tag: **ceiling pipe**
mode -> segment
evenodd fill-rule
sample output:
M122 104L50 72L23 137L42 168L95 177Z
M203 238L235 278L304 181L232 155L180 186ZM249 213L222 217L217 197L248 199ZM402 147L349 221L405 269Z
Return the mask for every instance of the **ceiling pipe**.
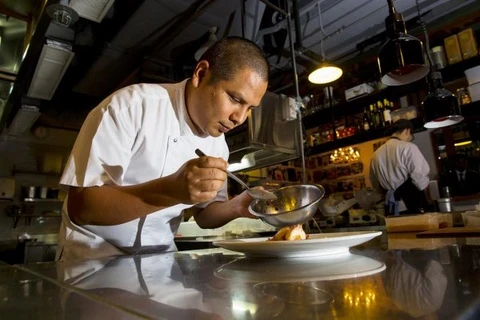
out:
M296 106L298 126L299 127L298 138L299 145L297 146L300 151L301 160L302 166L302 182L305 183L307 182L306 176L306 172L305 155L303 145L303 126L301 112L300 108L301 104L301 100L299 88L299 82L296 64L295 48L293 40L291 16L288 0L285 0L285 4L287 9L287 29L289 37L289 41L291 53L291 57L293 69L293 73L295 88L295 92L296 96L295 98L297 106Z
M292 0L292 10L293 18L295 33L295 48L298 50L303 50L303 46L301 33L300 18L298 7L298 0Z

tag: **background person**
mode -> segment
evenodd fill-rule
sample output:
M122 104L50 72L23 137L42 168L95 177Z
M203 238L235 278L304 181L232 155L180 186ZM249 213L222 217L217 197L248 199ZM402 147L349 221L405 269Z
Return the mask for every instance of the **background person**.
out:
M468 169L468 158L466 154L455 154L453 170L450 171L447 181L452 196L461 196L472 195L476 194L480 192L480 176L478 172Z
M430 168L422 153L416 145L411 142L414 140L413 131L413 125L409 120L399 119L393 125L393 133L386 143L381 146L374 152L370 165L370 176L372 185L376 190L385 193L386 215L397 215L401 211L412 213L418 213L427 211L430 206L430 201L427 195L428 189ZM401 210L400 204L401 199L405 205L407 210Z

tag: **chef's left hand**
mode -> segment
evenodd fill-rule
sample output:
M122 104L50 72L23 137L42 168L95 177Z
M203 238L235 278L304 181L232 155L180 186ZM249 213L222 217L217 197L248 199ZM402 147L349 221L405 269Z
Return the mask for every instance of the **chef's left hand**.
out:
M237 217L243 217L257 219L259 218L253 215L249 212L248 208L250 204L254 199L244 190L241 194L233 198L232 201L235 201L235 205L236 209L235 212L237 212ZM264 189L264 188L260 186L258 187L250 188L252 189Z

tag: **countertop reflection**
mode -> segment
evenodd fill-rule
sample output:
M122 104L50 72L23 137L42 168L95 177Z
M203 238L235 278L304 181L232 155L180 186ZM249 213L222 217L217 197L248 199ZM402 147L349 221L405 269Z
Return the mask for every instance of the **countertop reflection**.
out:
M451 240L417 248L409 242L394 241L394 246L390 246L388 237L384 235L354 248L344 254L320 257L292 259L249 259L238 253L218 248L157 254L118 257L77 263L48 263L0 267L0 290L3 319L19 319L20 313L29 319L40 318L38 314L49 314L49 318L82 319L105 318L126 319L141 318L164 319L417 319L478 319L480 314L480 241Z

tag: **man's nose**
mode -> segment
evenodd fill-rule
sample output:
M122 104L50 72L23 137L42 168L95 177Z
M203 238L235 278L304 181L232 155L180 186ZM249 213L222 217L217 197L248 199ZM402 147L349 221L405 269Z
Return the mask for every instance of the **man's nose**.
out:
M237 126L241 124L247 119L249 112L249 108L240 108L240 109L233 113L231 117L231 121Z

